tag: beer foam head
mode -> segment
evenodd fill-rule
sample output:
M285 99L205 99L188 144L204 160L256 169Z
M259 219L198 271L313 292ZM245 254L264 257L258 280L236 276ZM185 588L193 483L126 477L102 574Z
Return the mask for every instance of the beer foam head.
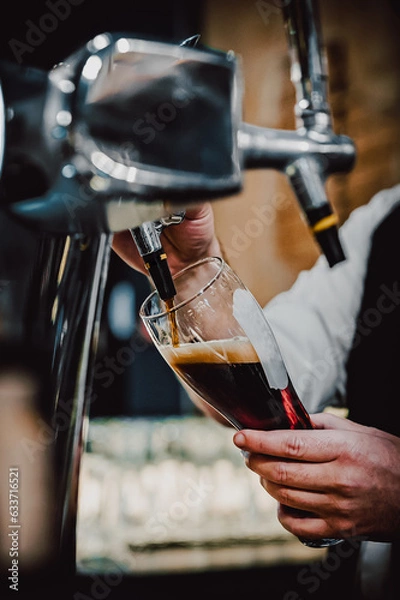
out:
M215 340L207 342L198 342L182 344L176 347L169 346L160 348L160 352L170 365L182 363L208 363L212 364L219 363L250 363L259 362L258 356L252 345L247 338L236 338L227 340Z

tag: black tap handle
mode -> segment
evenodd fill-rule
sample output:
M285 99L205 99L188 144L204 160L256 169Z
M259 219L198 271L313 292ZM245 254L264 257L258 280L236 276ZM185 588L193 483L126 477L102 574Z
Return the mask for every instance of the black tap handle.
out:
M325 176L322 165L317 158L309 157L302 157L287 165L286 173L294 190L316 240L320 246L331 267L346 259L339 237L337 227L338 219L326 197L325 186Z
M167 256L162 247L158 250L142 256L146 267L162 300L166 301L173 298L176 294L176 290L174 285L172 276L167 261Z

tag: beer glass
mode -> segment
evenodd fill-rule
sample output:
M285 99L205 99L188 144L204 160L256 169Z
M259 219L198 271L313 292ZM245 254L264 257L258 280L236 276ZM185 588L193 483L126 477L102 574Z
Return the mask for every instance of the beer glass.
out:
M260 430L283 429L312 429L311 421L295 390L285 367L277 342L260 306L250 292L235 273L220 257L210 257L201 260L177 273L174 277L176 296L165 303L156 291L152 292L141 306L139 314L152 340L160 353L179 378L238 430L247 428ZM339 540L324 539L315 541L301 540L306 546L320 547L331 545Z

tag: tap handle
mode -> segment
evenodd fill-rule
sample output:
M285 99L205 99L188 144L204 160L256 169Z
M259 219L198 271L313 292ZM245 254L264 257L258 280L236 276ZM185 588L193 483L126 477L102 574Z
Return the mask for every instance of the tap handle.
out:
M157 290L164 301L173 298L176 294L175 288L167 260L167 255L162 245L160 237L161 233L165 227L181 223L186 213L182 211L170 215L156 221L149 221L144 223L140 226L131 229L131 233L140 254Z
M347 152L346 144L340 144L332 131L331 113L327 95L328 74L326 58L323 46L317 0L292 0L283 7L284 22L287 32L291 61L291 78L296 90L297 100L295 110L298 133L307 132L315 139L315 134L321 134L339 149L343 164L337 170L334 165L338 156L324 157L322 153L306 156L301 155L286 165L286 172L316 239L331 266L346 259L340 241L337 226L337 218L330 204L325 191L325 180L328 173L338 170L352 162L352 148Z
M325 255L330 267L344 260L345 256L339 237L337 225L338 219L327 199L324 183L325 177L322 165L316 157L301 157L287 165L286 173L306 217L315 238Z
M142 257L145 263L145 265L162 300L166 301L171 299L177 294L167 260L167 255L162 247L160 249Z

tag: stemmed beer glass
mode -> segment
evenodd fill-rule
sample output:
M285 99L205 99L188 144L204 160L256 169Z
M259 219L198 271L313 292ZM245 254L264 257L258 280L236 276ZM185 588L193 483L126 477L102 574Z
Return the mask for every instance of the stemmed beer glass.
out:
M253 296L230 267L219 257L204 258L174 275L176 294L167 306L156 291L152 292L141 306L139 314L152 340L162 356L179 377L207 403L221 414L238 430L247 428L260 430L283 429L312 429L311 421L295 390L285 367L278 345L261 308ZM340 542L331 538L319 540L301 540L306 546L323 547Z

